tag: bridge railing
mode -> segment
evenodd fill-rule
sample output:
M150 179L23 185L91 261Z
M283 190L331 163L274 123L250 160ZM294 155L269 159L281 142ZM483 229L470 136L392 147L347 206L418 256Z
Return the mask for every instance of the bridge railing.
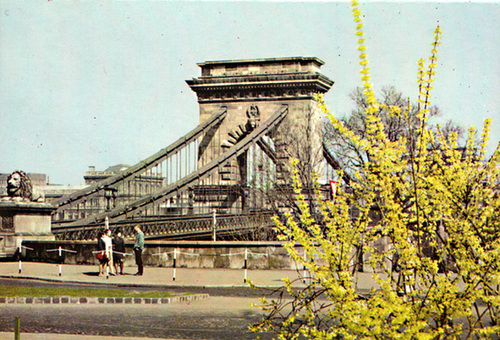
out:
M223 106L218 112L187 134L172 144L146 159L118 174L100 181L72 194L65 196L52 203L59 207L53 214L53 225L63 225L69 223L78 223L89 218L90 216L110 210L115 206L129 204L144 196L149 195L180 180L187 175L196 171L199 166L203 166L204 160L199 158L200 151L206 148L217 132L220 125L226 116L227 110Z
M190 216L167 218L146 218L113 222L109 223L109 227L113 233L116 229L120 228L125 238L134 238L134 226L139 224L145 235L145 239L174 239L179 240L184 238L188 238L192 239L194 235L199 238L210 239L214 231L220 236L227 236L233 234L239 234L274 226L271 212L261 212L252 214L224 215L217 215L214 223L213 215L209 214L200 216ZM97 240L99 231L104 228L104 224L95 224L67 227L54 227L52 231L57 240Z

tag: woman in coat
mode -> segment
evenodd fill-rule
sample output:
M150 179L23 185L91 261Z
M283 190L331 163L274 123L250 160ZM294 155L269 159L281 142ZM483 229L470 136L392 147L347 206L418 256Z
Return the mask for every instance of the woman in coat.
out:
M106 252L105 233L101 230L98 235L98 240L97 245L98 251L96 255L96 256L99 261L99 275L105 275L109 259L108 258L106 254Z

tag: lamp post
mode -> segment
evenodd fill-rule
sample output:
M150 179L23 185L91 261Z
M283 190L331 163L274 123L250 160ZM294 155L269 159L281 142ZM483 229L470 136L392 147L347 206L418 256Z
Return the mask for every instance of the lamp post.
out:
M105 188L104 189L104 196L106 200L106 210L108 211L114 208L115 206L115 202L117 195L117 191L119 190L113 187L107 187Z

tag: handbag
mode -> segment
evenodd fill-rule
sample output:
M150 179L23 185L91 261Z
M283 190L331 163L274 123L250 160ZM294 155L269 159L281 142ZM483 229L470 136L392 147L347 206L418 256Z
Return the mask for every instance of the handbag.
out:
M105 253L104 255L103 252L98 252L96 255L97 259L102 260L106 259Z

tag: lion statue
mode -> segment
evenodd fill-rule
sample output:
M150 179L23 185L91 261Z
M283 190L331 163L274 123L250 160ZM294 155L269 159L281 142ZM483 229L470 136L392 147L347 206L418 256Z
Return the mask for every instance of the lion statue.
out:
M44 194L37 188L32 185L30 177L24 171L16 170L8 177L7 182L7 187L8 199L13 200L19 201L40 202L44 202L45 200Z

